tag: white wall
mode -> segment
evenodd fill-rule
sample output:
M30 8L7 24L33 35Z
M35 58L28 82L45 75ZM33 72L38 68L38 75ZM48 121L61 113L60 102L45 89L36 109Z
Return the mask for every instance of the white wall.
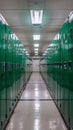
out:
M33 59L32 64L32 68L33 72L39 72L39 59L35 59L37 60Z

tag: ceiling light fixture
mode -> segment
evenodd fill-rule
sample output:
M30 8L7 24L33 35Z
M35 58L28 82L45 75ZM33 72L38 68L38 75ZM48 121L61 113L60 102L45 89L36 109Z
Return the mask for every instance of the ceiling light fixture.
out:
M35 51L35 53L38 53L38 51Z
M38 51L38 48L34 48L35 51Z
M43 10L30 10L31 19L32 23L33 24L37 25L42 24L42 22Z
M38 55L38 53L35 53L35 55Z
M33 35L33 39L36 40L40 40L40 35Z
M39 44L34 44L34 47L39 47Z

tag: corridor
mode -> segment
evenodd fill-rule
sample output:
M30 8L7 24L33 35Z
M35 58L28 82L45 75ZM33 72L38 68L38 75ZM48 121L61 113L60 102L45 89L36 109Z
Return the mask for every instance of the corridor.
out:
M7 130L67 130L67 129L62 118L59 113L53 101L52 100L50 95L42 78L39 72L37 73L35 72L34 74L33 72L28 83L26 86L26 87L22 95L21 99L17 105L17 106L14 112L6 129Z

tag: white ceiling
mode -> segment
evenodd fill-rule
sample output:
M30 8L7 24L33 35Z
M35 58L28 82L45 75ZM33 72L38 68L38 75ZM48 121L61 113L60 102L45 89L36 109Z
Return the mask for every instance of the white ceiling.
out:
M0 0L0 11L8 23L11 27L14 32L22 42L30 54L30 55L34 55L34 43L38 42L40 44L39 49L39 55L40 55L44 52L47 47L51 42L51 41L54 37L60 28L66 18L69 14L73 7L73 0ZM43 9L44 14L43 15L43 22L41 26L37 27L33 26L31 23L30 13L30 9ZM33 38L32 35L35 34L40 34L41 36L40 40L35 42L34 40L33 42Z

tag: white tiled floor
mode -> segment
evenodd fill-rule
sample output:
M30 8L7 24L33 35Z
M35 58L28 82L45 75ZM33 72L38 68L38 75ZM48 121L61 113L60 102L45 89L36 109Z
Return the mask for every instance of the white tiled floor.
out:
M13 114L9 123L6 130L67 130L67 129L57 109L53 101L47 101L47 99L51 99L50 95L43 80L42 79L40 74L38 73L33 73L31 76L31 77L21 98L21 99L25 99L25 101L19 101L19 102L14 112L14 114Z

